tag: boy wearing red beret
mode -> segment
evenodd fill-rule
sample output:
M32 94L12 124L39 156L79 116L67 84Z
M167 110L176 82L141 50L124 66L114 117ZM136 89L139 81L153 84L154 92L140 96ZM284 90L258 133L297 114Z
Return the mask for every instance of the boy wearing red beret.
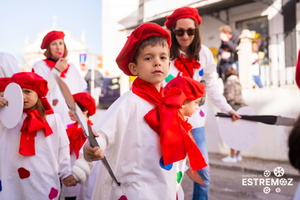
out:
M182 129L176 120L178 119L178 106L184 97L181 92L173 92L163 95L163 91L161 83L168 73L169 65L169 58L170 36L168 32L158 25L153 23L145 23L138 27L132 32L116 60L119 67L126 75L137 76L132 85L132 89L123 95L111 105L104 115L93 127L99 135L97 138L100 147L91 148L87 142L84 147L84 155L87 161L103 159L104 151L114 173L121 185L116 185L103 166L99 166L95 189L93 195L93 199L107 200L108 199L168 199L175 200L177 197L177 188L182 176L177 162L183 160L186 156L186 152L184 148ZM176 101L171 100L177 97Z

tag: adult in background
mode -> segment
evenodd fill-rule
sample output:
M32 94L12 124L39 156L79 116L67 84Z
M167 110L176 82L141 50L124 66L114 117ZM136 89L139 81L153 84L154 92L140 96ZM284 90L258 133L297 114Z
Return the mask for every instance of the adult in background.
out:
M219 90L219 89L214 80L214 75L216 72L216 65L211 51L205 46L201 44L199 25L201 24L202 20L201 16L198 13L197 9L189 7L182 7L175 10L172 14L168 16L165 25L170 31L171 33L172 44L170 50L170 58L171 62L169 74L165 80L167 82L176 76L180 71L184 77L185 76L191 77L195 80L203 82L206 86L206 91L207 95L212 101L222 112L226 112L232 114L234 119L241 118L226 101L226 100ZM206 143L205 130L204 125L206 120L207 108L207 104L205 103L200 108L200 112L195 112L189 120L193 127L191 131L198 147L206 159L206 163L209 163L208 158L208 153ZM193 200L207 200L209 195L210 175L210 170L208 166L198 171L205 184L201 185L195 182L194 183Z
M56 84L55 75L56 74L65 82L69 89L72 94L84 91L87 87L87 84L83 77L80 75L79 71L73 64L69 63L67 58L68 52L64 39L65 34L61 31L54 31L56 30L48 32L43 39L41 46L41 49L45 49L44 56L45 54L46 59L39 61L33 65L33 71L38 74L44 78L48 81L49 92L47 97L53 107L54 111L60 115L65 126L72 123L68 114L69 109L68 108L64 98L57 83Z
M18 64L16 60L11 54L3 52L0 52L0 77L10 77L14 74L18 72L20 72L20 70L18 66Z
M219 77L223 79L225 82L224 75L225 70L229 65L234 67L237 71L238 73L238 62L237 47L239 44L240 40L239 36L241 36L239 32L228 25L223 25L219 28L221 43L218 53L218 71Z

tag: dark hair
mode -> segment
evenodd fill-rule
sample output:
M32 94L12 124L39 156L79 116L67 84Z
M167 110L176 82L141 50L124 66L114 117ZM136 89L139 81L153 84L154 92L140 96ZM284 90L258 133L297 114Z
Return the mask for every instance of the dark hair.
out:
M49 45L44 53L44 54L46 58L47 59L53 58L52 57L52 55L50 49L50 45ZM64 53L63 58L67 57L68 53L68 52L65 42L64 45Z
M201 47L201 41L200 30L199 26L195 21L196 34L195 32L194 38L192 42L188 48L188 52L186 52L188 57L188 58L192 58L198 61L200 60L199 55L199 54ZM172 44L170 50L170 60L173 60L180 57L180 50L179 52L180 46L176 38L174 31L177 22L176 22L171 29L171 36Z
M77 102L76 103L82 112L84 112L88 110L83 106ZM89 113L88 112L87 116L90 117Z
M159 45L163 47L168 47L168 44L166 39L162 37L158 36L151 36L147 38L141 42L135 54L133 62L136 63L137 59L138 55L139 57L140 50L143 50L145 47L150 46L155 47L153 46Z
M294 125L290 133L288 140L288 146L289 148L288 155L291 165L299 171L300 171L300 133L300 116L299 116Z
M228 66L225 70L224 75L225 81L229 76L233 75L236 75L237 77L237 72L232 66Z

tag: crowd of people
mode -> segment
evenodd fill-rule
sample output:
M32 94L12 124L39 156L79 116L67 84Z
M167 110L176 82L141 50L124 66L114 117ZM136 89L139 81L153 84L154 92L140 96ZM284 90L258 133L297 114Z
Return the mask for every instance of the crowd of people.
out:
M4 55L0 54L0 109L8 108L11 100L5 97L6 87L13 82L19 85L23 95L23 105L19 107L24 111L15 127L7 127L0 121L0 199L44 199L77 200L100 199L106 200L125 199L184 199L184 192L181 186L184 173L194 181L193 200L209 200L210 178L210 170L205 127L208 109L207 97L223 112L231 114L234 121L242 117L235 111L246 104L243 99L238 74L236 50L239 41L238 32L226 24L219 29L221 42L218 66L211 52L201 41L200 30L202 19L196 8L182 7L175 10L166 17L165 28L154 23L144 23L136 28L128 37L116 60L117 65L124 74L136 77L132 84L132 88L116 100L95 124L88 118L96 113L99 98L94 100L90 93L90 71L83 77L72 63L67 62L68 50L64 40L65 34L61 31L50 31L43 39L41 47L44 51L45 59L33 64L31 72L20 72L11 56L1 59ZM84 123L91 127L99 145L91 145L88 139L77 112L84 116ZM65 95L58 80L63 81L67 86L79 110L72 109L65 99L71 98ZM235 162L242 159L238 150L231 149L230 155L222 160L225 162ZM116 183L100 160L107 159L112 171L121 184ZM224 93L221 93L214 79L217 72L224 82ZM96 83L97 87L101 88L101 83ZM100 73L99 79L103 78ZM297 128L294 132L299 132Z

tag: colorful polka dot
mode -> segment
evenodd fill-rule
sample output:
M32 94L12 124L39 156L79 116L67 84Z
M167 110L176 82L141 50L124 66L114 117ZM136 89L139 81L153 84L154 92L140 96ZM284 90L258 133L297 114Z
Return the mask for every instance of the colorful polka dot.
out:
M181 171L180 171L178 172L177 173L177 182L180 183L182 179L183 176Z
M0 179L0 193L2 190L2 181Z
M123 195L117 200L127 200L127 197L124 195Z
M50 200L51 199L55 199L58 195L58 190L52 187L48 196Z
M174 78L175 77L171 74L169 74L165 79L166 82L168 82Z
M173 163L166 165L162 164L165 162L163 162L163 158L161 158L160 161L160 165L163 169L168 170L169 170L173 167Z
M201 109L199 113L201 117L204 117L205 115L203 111Z
M26 169L22 167L18 169L19 177L22 179L28 178L30 175L30 171L29 171Z
M203 76L203 74L204 72L202 68L199 72L199 76Z

